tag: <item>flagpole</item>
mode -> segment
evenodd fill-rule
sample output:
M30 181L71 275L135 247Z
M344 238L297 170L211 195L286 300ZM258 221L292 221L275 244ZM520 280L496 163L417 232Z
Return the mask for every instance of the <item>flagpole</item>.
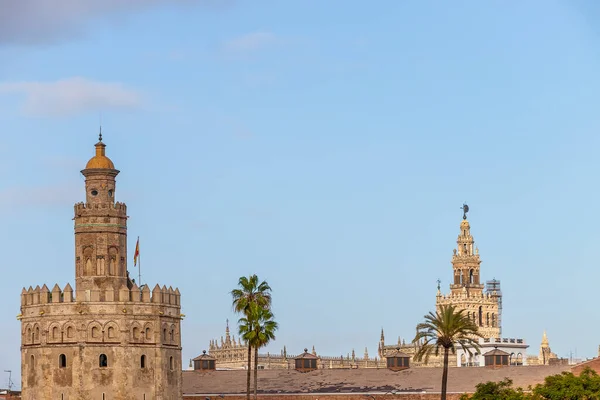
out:
M142 286L141 279L141 252L139 252L138 255L138 287L142 288L140 287ZM138 246L139 244L139 235L138 237ZM139 246L138 249L139 251Z

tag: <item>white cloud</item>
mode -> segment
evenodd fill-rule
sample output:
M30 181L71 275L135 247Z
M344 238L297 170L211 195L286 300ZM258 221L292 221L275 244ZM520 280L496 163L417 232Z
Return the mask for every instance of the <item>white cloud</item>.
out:
M23 113L34 116L66 116L89 111L99 112L109 109L131 109L141 106L141 97L139 93L126 88L121 83L112 83L96 82L79 77L75 77L54 82L30 82L0 83L0 93L15 93L24 96Z
M32 45L62 40L81 35L85 29L87 20L116 13L133 13L154 7L165 6L200 6L207 9L227 8L237 0L0 0L0 44L19 44Z
M235 56L246 55L263 49L274 44L278 41L276 36L269 32L255 32L253 33L249 33L232 39L223 43L222 48L226 55Z

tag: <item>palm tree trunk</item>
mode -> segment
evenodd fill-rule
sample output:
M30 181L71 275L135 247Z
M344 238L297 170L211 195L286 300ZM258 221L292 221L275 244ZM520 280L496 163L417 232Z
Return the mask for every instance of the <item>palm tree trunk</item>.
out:
M250 390L251 380L252 360L252 347L249 342L248 345L248 358L247 379L247 389L246 400L250 400Z
M443 372L442 379L441 396L441 400L446 400L447 385L448 375L448 364L449 352L449 348L444 348L444 357Z
M254 400L257 400L257 390L258 378L257 374L258 370L258 346L255 346L255 350L254 369Z

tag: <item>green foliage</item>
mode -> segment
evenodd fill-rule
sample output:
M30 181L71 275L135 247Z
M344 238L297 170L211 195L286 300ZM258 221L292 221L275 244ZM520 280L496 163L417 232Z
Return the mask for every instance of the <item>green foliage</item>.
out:
M243 317L239 319L238 324L239 333L248 345L247 393L246 398L250 400L250 375L252 368L251 359L252 350L254 347L255 355L254 375L255 377L254 397L257 398L257 380L258 358L258 349L264 346L271 340L275 338L274 333L277 328L277 324L273 319L274 317L271 311L271 289L266 281L259 282L259 278L255 274L248 277L243 276L239 278L238 284L238 288L231 291L233 300L232 303L233 308L237 313L241 313Z
M544 384L539 384L533 389L534 399L565 400L600 400L600 376L594 371L589 368L585 368L579 376L576 376L570 372L564 372L558 375L549 376L545 378Z
M424 359L426 363L432 354L438 356L441 349L448 349L455 353L455 346L458 345L468 354L472 354L473 349L480 351L480 349L477 338L481 336L475 323L461 310L457 311L455 305L442 305L436 313L431 312L425 316L425 322L421 323L417 325L417 333L412 343L419 343L424 340L414 357L414 361L420 361Z
M480 351L478 340L481 335L478 331L477 325L461 310L457 311L455 305L442 305L435 313L431 312L424 316L425 322L418 324L416 328L417 331L413 343L419 344L418 349L414 356L414 361L420 361L424 360L426 364L432 354L438 356L441 349L444 355L444 363L442 376L441 393L441 399L445 400L446 398L448 371L448 362L449 352L455 353L455 346L458 345L468 354L472 354L472 349Z
M570 372L564 372L560 374L546 377L544 383L536 385L530 393L524 393L520 387L516 389L512 388L512 381L507 378L503 381L499 382L491 382L481 383L476 386L476 392L471 395L464 394L460 399L463 400L600 400L600 376L594 371L586 367L578 377Z
M248 277L243 276L239 278L238 284L238 288L231 291L231 293L233 300L232 304L235 312L246 314L251 304L255 303L266 308L270 308L271 302L271 289L267 282L265 281L259 283L259 278L255 274Z
M500 382L491 382L481 383L476 385L476 392L470 396L465 394L459 399L464 400L523 400L530 399L529 395L523 393L522 388L514 389L512 387L512 380L506 378Z
M249 343L253 348L260 348L266 346L270 341L275 339L275 332L279 325L273 320L274 316L270 309L262 307L255 303L252 303L248 308L246 316L239 319L238 323L239 327L239 332L243 339Z

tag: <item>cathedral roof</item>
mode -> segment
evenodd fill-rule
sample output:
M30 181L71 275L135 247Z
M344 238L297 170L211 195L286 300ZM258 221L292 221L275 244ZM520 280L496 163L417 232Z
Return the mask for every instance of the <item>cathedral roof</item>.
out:
M105 149L106 145L102 141L102 135L100 132L99 138L99 142L95 144L96 152L95 156L90 159L86 165L86 169L114 169L114 165L112 161L105 155Z

